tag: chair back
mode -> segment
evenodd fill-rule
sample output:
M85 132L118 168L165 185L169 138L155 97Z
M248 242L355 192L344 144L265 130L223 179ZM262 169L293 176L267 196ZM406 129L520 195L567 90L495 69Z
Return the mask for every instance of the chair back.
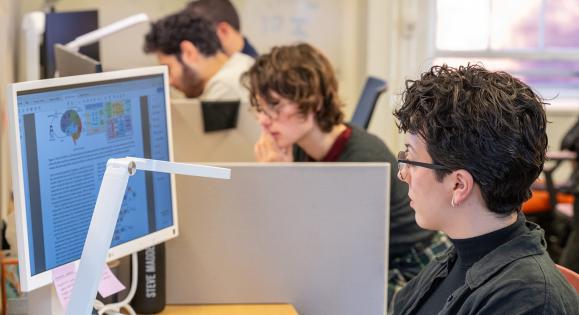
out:
M366 130L368 127L376 104L378 100L380 95L387 90L387 83L383 80L370 76L366 81L365 85L351 120L350 124Z
M560 265L556 265L557 268L563 275L575 290L579 293L579 274L570 269L567 268Z

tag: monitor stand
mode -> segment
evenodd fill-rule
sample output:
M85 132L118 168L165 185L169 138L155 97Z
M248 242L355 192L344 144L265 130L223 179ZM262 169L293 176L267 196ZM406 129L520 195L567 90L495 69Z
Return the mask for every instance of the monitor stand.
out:
M28 315L63 315L65 314L63 309L58 298L56 291L53 285L47 285L31 291L27 293L28 299Z
M28 315L64 315L65 313L58 298L54 285L50 284L29 292L28 293ZM105 305L96 299L95 306L99 308L99 312L110 311L119 312L121 308L130 314L136 314L129 303L135 295L138 276L138 261L137 254L134 252L131 256L131 282L128 295L123 301L116 303ZM48 314L46 310L49 310Z

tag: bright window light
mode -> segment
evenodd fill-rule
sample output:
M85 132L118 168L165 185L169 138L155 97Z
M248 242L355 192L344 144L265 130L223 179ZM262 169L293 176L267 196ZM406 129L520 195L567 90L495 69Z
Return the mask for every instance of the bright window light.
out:
M434 38L435 64L447 63L455 66L469 63L481 63L491 70L502 70L514 74L538 90L555 90L560 95L579 88L579 6L575 0L435 0L436 4L436 21Z

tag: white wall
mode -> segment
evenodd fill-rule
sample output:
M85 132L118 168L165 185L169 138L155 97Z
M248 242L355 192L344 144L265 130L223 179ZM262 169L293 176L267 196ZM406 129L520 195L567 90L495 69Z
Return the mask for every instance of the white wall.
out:
M340 93L346 104L345 111L350 118L365 79L364 75L365 27L364 21L366 0L245 0L243 1L233 1L237 6L241 16L242 30L261 53L269 51L273 46L293 44L297 42L309 42L323 51L334 65L338 77L340 88Z
M388 82L388 91L380 100L370 127L370 131L381 136L393 152L397 152L403 145L403 137L398 132L392 112L399 103L400 96L405 86L405 80L418 78L419 74L430 66L430 55L428 49L429 28L431 23L429 16L429 2L418 0L368 0L367 11L368 17L366 27L367 40L365 64L367 74L385 78Z

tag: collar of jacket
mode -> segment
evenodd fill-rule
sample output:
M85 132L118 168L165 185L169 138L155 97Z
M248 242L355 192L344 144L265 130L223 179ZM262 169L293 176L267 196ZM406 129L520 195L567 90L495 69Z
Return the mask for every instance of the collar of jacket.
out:
M546 248L546 242L544 238L544 232L537 224L530 222L526 222L526 226L530 231L498 247L473 265L468 271L466 277L465 281L468 286L472 290L480 286L502 269L505 266L519 259L530 256L537 255L544 253ZM448 265L449 260L456 260L456 250L453 246L443 254L435 259L442 265Z

